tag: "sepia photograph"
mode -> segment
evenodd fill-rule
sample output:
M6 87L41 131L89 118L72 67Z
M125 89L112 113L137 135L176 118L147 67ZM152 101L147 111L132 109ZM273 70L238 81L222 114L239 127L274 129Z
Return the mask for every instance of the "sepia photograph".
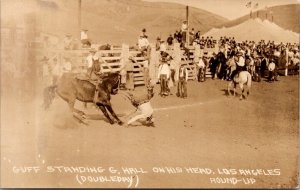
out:
M1 83L0 173L0 188L130 188L261 189L299 189L299 80L300 0L0 0L1 58L0 75Z

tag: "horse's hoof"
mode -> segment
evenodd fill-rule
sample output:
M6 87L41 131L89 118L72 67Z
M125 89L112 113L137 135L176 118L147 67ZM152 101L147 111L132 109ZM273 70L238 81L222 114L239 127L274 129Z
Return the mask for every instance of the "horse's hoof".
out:
M114 123L114 121L111 120L110 123L112 126Z
M121 125L121 127L124 123L125 122L119 121L118 120L118 125Z

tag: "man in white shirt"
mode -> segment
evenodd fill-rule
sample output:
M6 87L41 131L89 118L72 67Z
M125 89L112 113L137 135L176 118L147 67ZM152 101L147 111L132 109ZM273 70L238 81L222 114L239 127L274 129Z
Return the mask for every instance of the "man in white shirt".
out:
M239 51L235 57L234 58L234 59L236 63L236 70L233 71L231 77L230 77L232 81L234 77L234 76L239 74L241 71L245 71L246 69L245 64L245 60L243 56L244 55L242 51Z
M142 53L144 57L147 57L148 55L149 50L150 46L149 46L150 44L147 38L147 36L140 35L140 38L138 40L138 45L139 49Z
M160 65L158 69L158 78L160 81L161 90L160 94L163 98L164 97L168 95L167 88L167 81L169 80L170 76L170 68L167 62L166 57L163 57L162 59L162 63Z
M205 81L206 66L205 62L204 57L200 57L200 59L197 65L198 67L198 82L202 82Z
M89 39L87 34L88 30L84 29L81 31L81 42L83 47L91 47L91 43Z
M96 51L95 49L91 49L90 52L90 53L86 59L85 61L87 70L87 73L89 73L91 69L93 64L93 60L97 60L100 58L96 55Z
M185 99L187 98L187 85L188 75L188 71L186 67L182 64L181 65L179 68L178 75L177 74L178 78L178 89L177 96Z

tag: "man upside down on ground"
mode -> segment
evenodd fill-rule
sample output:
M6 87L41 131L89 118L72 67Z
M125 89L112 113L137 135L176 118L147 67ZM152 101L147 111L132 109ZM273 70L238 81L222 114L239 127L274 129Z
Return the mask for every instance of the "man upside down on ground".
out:
M155 127L153 121L153 109L151 105L150 100L154 95L153 90L153 86L147 86L147 93L148 94L144 93L141 95L133 95L132 93L128 92L127 91L128 96L127 96L129 100L130 100L132 104L136 109L133 115L135 116L131 117L125 125L126 126L127 126L138 120L143 119L147 120L146 121L145 125Z

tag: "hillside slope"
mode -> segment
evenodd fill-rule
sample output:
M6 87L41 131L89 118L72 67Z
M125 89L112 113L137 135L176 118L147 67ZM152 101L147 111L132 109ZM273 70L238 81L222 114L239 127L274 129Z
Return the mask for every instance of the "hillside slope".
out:
M153 3L136 0L125 1L123 0L103 0L99 1L91 0L84 0L82 6L82 27L90 30L91 37L102 42L106 42L119 43L124 42L135 43L142 28L146 28L150 39L152 42L158 36L165 38L170 34L180 29L182 21L185 20L185 6L169 3ZM190 25L196 29L196 30L207 31L211 28L227 21L227 19L213 14L206 11L194 8L190 8ZM69 4L64 4L63 7L68 7L70 8L65 10L71 15L76 15L77 7L76 3L72 8Z
M182 21L185 20L186 13L185 6L171 3L154 3L137 0L132 0L128 1L122 0L82 0L81 13L82 17L81 26L89 30L89 35L94 42L103 43L111 43L116 44L127 43L132 44L136 43L139 34L142 28L146 28L150 41L154 41L158 35L165 39L170 34L180 29ZM68 33L78 38L78 1L72 0L28 0L19 7L31 6L36 15L38 25L36 30L58 35L61 37ZM190 8L190 26L195 28L195 30L200 30L202 33L229 20L206 11L194 8ZM3 0L8 4L12 2L16 2L16 0L9 1ZM6 18L3 12L1 22Z

